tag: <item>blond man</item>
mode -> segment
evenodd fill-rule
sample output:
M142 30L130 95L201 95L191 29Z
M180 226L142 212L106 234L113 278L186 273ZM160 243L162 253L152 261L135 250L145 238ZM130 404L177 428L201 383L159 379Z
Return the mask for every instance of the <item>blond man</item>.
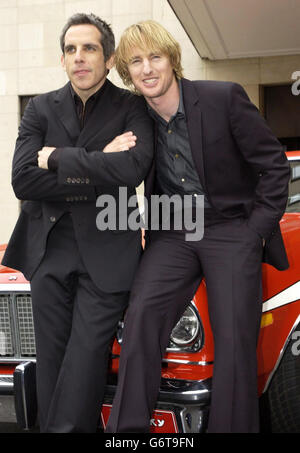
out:
M257 432L259 428L257 387L256 349L261 313L261 265L262 259L281 270L289 267L278 223L284 212L288 191L289 167L281 146L241 87L235 83L208 81L190 81L182 77L180 46L161 25L151 21L146 21L129 27L122 36L117 51L117 68L125 84L144 96L148 105L149 115L154 119L157 137L155 162L145 184L146 194L189 195L204 197L204 237L200 241L186 242L184 230L150 231L147 235L148 246L136 275L126 319L120 364L119 383L106 432L147 432L159 390L161 371L161 361L168 343L171 331L189 303L202 279L206 279L210 320L214 335L215 353L208 432Z

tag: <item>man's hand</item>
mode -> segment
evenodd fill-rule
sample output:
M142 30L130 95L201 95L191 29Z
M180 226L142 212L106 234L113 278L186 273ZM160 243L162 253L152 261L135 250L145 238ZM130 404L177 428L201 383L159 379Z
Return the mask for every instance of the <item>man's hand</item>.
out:
M136 145L136 143L137 137L132 134L134 133L130 131L118 136L103 149L103 152L107 153L114 152L128 151L128 150Z
M48 170L48 159L51 154L56 148L54 147L43 147L38 153L38 165L40 168Z

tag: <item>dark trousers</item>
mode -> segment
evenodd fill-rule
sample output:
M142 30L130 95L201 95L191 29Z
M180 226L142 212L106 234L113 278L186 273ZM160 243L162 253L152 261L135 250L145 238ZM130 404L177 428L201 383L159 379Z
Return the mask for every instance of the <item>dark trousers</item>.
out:
M150 246L144 254L132 289L129 307L126 316L119 371L118 386L106 432L148 432L151 418L158 394L161 376L161 362L168 344L171 331L192 299L203 276L206 280L210 319L214 337L215 351L212 396L208 432L257 432L259 428L258 409L256 352L262 305L261 278L262 238L247 226L245 219L238 219L206 226L203 240L196 242L186 242L184 232L169 231L152 233Z
M99 420L106 379L109 348L119 320L122 316L128 302L128 293L107 294L99 290L91 280L80 257L74 235L71 217L67 213L52 230L48 239L46 254L31 282L33 311L36 338L37 360L37 389L40 432L96 432Z

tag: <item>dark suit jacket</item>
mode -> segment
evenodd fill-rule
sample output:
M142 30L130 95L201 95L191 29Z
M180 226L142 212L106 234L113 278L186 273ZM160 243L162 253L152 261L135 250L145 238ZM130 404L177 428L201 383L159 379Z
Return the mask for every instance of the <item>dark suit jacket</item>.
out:
M243 88L238 84L227 82L203 81L190 81L183 78L182 85L185 110L192 154L199 177L211 204L225 219L243 215L247 218L249 227L256 231L261 237L266 239L266 245L264 249L264 261L281 270L288 268L288 263L279 226L279 222L284 212L287 200L290 171L287 159L281 145L274 136L257 109L250 101ZM145 191L147 199L155 190L155 160L145 183Z
M82 258L91 277L99 288L107 292L124 291L129 289L139 260L141 249L141 231L99 231L96 226L96 217L100 210L96 206L97 196L104 194L112 195L116 200L118 208L120 186L126 186L128 198L135 194L135 189L144 179L151 165L153 154L153 123L148 116L146 107L143 99L117 87L107 80L108 84L86 125L81 132L73 101L68 84L61 89L35 97L28 104L21 123L13 161L12 183L16 196L22 200L27 200L22 205L21 213L9 243L2 264L22 271L29 281L42 260L47 246L47 236L56 223L66 211L71 211L75 232ZM37 165L37 152L44 146L63 147L59 161L59 168L57 173L41 169ZM102 153L103 148L118 135L131 130L138 136L137 145L129 151L117 153Z

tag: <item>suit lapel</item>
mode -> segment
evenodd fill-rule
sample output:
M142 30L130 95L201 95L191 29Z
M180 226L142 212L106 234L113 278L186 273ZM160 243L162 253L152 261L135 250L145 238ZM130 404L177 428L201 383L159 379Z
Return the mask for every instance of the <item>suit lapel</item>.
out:
M202 128L202 113L200 107L200 102L198 93L195 88L192 82L186 79L182 79L183 99L186 117L187 119L187 125L190 142L191 150L195 165L203 188L205 188L205 176L204 172L203 151L203 145L202 141L203 137Z
M67 132L70 138L73 145L75 145L77 141L78 137L80 133L80 126L79 122L74 105L70 89L70 82L61 89L56 92L56 96L54 98L54 108L57 115Z
M86 146L91 139L94 139L97 134L100 134L103 128L111 119L117 111L120 101L119 90L107 79L107 86L99 101L93 110L89 119L85 127L80 132L80 126L70 89L70 82L68 83L61 89L56 92L54 98L53 107L58 117L62 123L71 140L72 146Z
M145 185L144 183L145 188L144 190L146 199L148 200L148 203L150 203L150 199L151 195L155 193L156 168L156 156L157 152L158 132L158 128L157 123L158 122L154 121L153 129L154 135L154 158L152 162L152 164L148 173L145 179Z

